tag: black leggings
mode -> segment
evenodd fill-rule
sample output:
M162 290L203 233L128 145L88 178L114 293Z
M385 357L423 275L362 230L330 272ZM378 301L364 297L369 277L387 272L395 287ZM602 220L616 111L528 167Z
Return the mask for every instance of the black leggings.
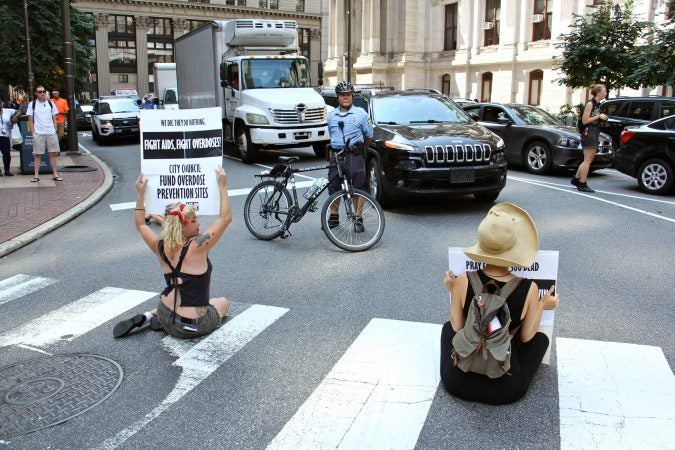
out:
M0 150L2 154L3 164L5 173L10 171L11 153L10 155L11 148L10 141L9 137L3 136L0 139Z
M452 341L455 333L450 322L446 322L443 327L441 337L441 349L440 372L441 378L446 389L450 394L464 400L495 405L512 403L523 397L527 390L540 364L549 344L549 339L544 333L538 333L527 343L522 342L516 337L512 340L511 375L507 374L499 378L491 379L485 375L469 372L464 372L453 364L451 357Z

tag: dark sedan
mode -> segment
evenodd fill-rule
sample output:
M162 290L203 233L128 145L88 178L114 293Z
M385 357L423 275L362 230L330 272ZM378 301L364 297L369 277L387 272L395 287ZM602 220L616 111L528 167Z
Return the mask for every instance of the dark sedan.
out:
M576 169L583 160L583 153L580 140L579 132L573 127L563 125L559 120L544 110L535 106L512 104L481 103L481 104L466 105L462 108L475 120L498 135L504 140L507 163L525 166L528 171L538 174L548 173L554 169ZM612 167L613 153L610 136L601 132L600 147L591 167L591 170Z
M620 146L615 155L615 166L617 170L637 179L640 190L650 194L665 194L673 190L675 163L675 114L665 118L657 120L646 125L625 127L620 138Z

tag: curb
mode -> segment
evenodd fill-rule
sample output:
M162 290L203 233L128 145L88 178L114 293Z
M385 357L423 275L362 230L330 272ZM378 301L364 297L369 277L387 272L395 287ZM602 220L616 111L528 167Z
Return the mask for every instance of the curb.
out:
M96 204L112 189L113 181L112 171L98 158L94 155L90 153L88 155L98 164L104 175L104 182L91 195L70 209L42 224L18 236L0 244L0 258L36 240L57 228L72 220Z

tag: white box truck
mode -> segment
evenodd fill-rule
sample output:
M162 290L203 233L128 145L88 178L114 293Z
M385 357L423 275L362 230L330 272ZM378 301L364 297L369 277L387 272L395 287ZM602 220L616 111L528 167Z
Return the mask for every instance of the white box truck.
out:
M257 161L259 149L312 146L317 156L325 156L325 145L330 141L327 126L327 110L323 99L311 86L309 63L305 57L297 55L297 26L295 21L283 20L238 20L213 21L175 40L175 49L180 109L187 109L219 106L222 110L224 140L235 145L239 155L246 164Z
M154 63L153 68L154 96L158 101L158 109L179 109L176 67L176 63Z

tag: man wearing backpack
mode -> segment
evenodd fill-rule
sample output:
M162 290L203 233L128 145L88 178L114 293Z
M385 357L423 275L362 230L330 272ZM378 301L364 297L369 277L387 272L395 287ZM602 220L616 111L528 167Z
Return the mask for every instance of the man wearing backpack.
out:
M57 128L57 116L60 112L49 99L44 86L38 85L35 89L35 99L28 104L27 114L29 121L29 125L33 138L34 172L34 177L30 182L39 182L39 171L42 155L47 151L52 170L54 181L64 181L58 174L56 154L60 151L59 144L56 132Z
M514 276L509 267L531 267L538 253L538 234L535 224L527 212L512 203L501 203L492 207L478 229L478 242L463 251L472 260L486 264L484 269L469 274L464 273L456 277L452 272L446 272L444 284L451 294L450 319L443 327L441 337L441 378L447 391L452 395L465 400L489 404L505 404L517 401L525 394L549 345L548 337L538 330L543 309L555 309L560 301L552 286L543 298L539 300L539 290L535 282Z

